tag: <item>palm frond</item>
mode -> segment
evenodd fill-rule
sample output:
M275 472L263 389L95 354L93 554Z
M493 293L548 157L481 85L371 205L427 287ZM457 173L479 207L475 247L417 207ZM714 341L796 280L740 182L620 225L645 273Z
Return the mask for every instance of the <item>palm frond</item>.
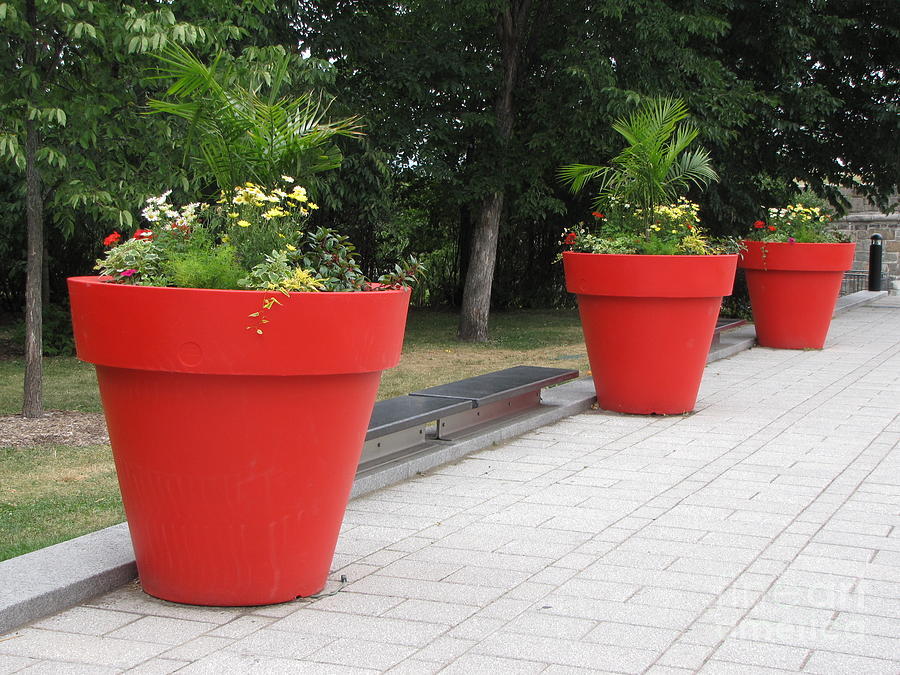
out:
M618 200L635 205L650 219L655 205L673 201L693 185L702 186L719 178L709 162L709 153L702 149L686 154L686 149L697 138L698 130L687 121L689 112L683 100L669 97L646 100L637 111L615 121L612 128L626 140L627 145L604 167L573 163L560 169L559 177L562 182L571 186L573 192L579 192L591 179L602 178L594 204L601 206L606 202Z
M558 175L559 179L565 184L569 185L572 192L577 194L583 189L586 184L597 177L609 172L609 168L583 164L572 164L559 168Z
M673 164L669 172L668 181L677 186L680 191L685 191L693 185L701 188L720 179L712 166L709 152L703 148L682 154Z
M156 58L161 62L154 77L175 79L167 91L168 99L150 101L151 112L176 116L189 121L187 144L191 156L225 191L249 179L271 185L288 170L302 181L308 177L295 169L300 164L316 171L337 167L342 156L330 147L335 136L360 136L362 132L356 116L331 122L326 119L329 106L321 97L311 93L290 97L281 96L281 92L289 81L291 60L287 54L273 64L264 96L236 81L231 72L220 70L221 53L207 66L187 50L177 45L170 45ZM312 161L313 150L318 153L319 159Z

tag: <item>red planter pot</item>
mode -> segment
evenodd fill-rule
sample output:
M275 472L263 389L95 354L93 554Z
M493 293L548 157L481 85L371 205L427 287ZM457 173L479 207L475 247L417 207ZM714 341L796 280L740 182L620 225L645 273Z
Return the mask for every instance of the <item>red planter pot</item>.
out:
M143 588L152 595L176 602L221 606L277 603L318 592L325 584L383 369L398 364L409 299L408 290L355 293L294 293L271 310L262 336L246 326L269 293L128 286L104 283L94 276L68 279L78 357L95 365L122 494Z
M641 414L681 414L694 408L723 296L732 292L737 255L689 256L613 255L565 252L563 256L567 289L576 294L599 406L605 410Z
M851 269L855 251L855 243L768 243L744 241L745 248L738 266L745 270L756 330L758 344L765 347L788 349L821 349L824 345L845 271Z

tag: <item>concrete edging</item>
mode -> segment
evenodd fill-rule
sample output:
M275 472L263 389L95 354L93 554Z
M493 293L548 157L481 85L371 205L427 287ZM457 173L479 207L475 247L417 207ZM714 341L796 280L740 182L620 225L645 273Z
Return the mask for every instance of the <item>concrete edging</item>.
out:
M123 523L8 560L0 562L0 636L24 625L114 589L136 578L137 574L127 523ZM488 426L466 437L444 443L405 460L378 468L356 480L350 496L354 498L407 479L419 473L589 409L595 400L591 378L581 378L544 391L541 408ZM710 352L708 362L732 356L755 345L755 331L750 323L722 334L719 345ZM886 296L887 292L864 291L839 298L835 315Z

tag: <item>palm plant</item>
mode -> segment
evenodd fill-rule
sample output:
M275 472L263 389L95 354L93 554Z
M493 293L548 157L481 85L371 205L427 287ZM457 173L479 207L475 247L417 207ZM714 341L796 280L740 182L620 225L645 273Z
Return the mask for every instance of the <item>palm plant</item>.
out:
M614 211L616 206L628 204L638 209L638 215L645 228L652 223L655 207L673 202L693 185L703 187L710 182L718 180L718 176L711 166L709 153L704 149L686 150L699 134L696 127L685 120L689 113L683 100L666 97L649 100L630 116L618 120L612 128L628 141L628 146L612 159L609 166L573 164L562 167L559 172L560 179L578 194L591 180L600 179L600 188L593 204L597 210Z
M151 112L171 114L189 122L186 151L189 160L200 167L200 171L214 179L220 189L227 192L248 180L263 185L275 185L282 174L291 174L304 183L313 174L339 166L343 157L332 141L336 136L361 136L356 117L326 122L328 107L319 96L309 93L296 96L282 96L281 92L289 80L290 55L285 55L277 61L267 81L269 91L262 97L257 89L241 85L232 70L222 68L222 53L207 66L183 47L171 43L158 57L160 64L155 79L175 79L167 91L170 100L150 100Z

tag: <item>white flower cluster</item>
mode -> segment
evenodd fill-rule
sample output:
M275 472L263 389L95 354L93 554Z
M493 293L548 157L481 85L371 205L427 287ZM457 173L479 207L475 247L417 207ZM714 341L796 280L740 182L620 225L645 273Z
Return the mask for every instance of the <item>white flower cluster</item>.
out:
M154 225L161 224L165 230L182 229L190 227L197 220L197 212L206 209L209 205L196 202L187 204L178 211L168 202L168 198L172 191L168 190L161 195L148 197L145 201L146 205L141 214L146 221Z

